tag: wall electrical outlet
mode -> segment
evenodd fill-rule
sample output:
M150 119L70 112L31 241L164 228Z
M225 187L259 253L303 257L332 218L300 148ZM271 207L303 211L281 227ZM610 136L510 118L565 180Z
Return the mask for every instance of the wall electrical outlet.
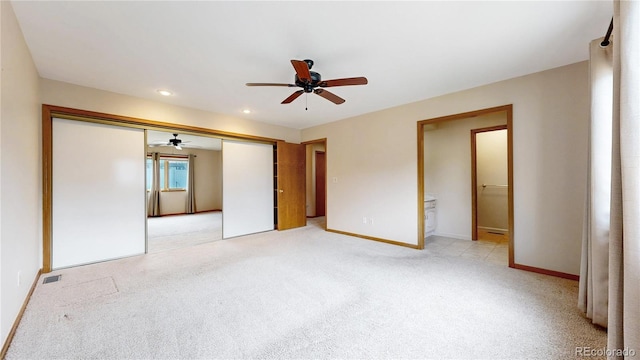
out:
M363 224L367 224L367 218L365 217L362 218Z
M374 219L373 218L369 218L369 224L373 225L374 223Z

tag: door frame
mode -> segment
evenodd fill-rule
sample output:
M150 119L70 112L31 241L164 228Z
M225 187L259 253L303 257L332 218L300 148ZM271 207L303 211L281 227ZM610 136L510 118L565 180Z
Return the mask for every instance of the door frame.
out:
M507 129L508 175L508 208L509 219L508 224L509 236L509 245L508 258L509 267L515 268L514 255L514 219L513 152L513 104L506 105L488 108L467 112L422 120L417 122L417 141L418 195L417 199L418 211L418 249L424 249L424 193L425 195L424 182L425 173L424 164L424 134L425 126L431 125L443 122L458 120L501 112L506 112Z
M477 224L478 220L478 213L477 208L478 202L477 179L477 149L476 134L481 133L502 130L508 130L506 123L505 125L500 125L475 129L471 129L471 173L472 195L472 240L476 241L478 238L478 228Z
M54 117L58 118L135 128L148 130L173 131L189 134L227 139L250 141L275 145L280 140L271 138L235 133L212 129L164 122L91 111L46 104L42 104L42 218L43 222L42 245L42 252L43 256L42 273L48 273L52 271L52 229L53 225L52 210L52 200L53 192L52 183L53 141L52 134Z
M326 151L314 151L313 158L314 156L315 180L316 180L314 189L316 193L315 196L315 211L316 217L321 216L326 216ZM323 205L323 215L318 215L318 198L319 200L318 193L318 189L322 187L318 187L318 179L323 177L318 177L318 169L321 169L318 165L318 159L320 154L322 154L324 161L323 165L324 165L323 171L324 177L324 197L321 197L321 202Z
M304 145L324 144L325 162L325 219L324 223L323 228L326 232L328 221L329 216L328 205L328 180L327 182L328 174L327 170L328 168L328 142L326 137L302 142L300 143Z

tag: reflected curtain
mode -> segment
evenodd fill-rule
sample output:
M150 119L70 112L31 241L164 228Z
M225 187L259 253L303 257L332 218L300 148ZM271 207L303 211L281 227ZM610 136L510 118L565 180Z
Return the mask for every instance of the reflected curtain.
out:
M195 189L194 185L195 181L195 169L194 165L195 161L195 155L190 154L188 160L188 179L187 190L186 213L188 214L192 214L196 212Z
M589 131L589 140L587 186L585 217L583 228L582 251L579 291L579 308L596 324L606 327L608 314L608 278L611 180L612 132L613 82L613 50L611 45L604 48L600 46L603 38L594 40L590 44L590 75L591 113Z
M614 83L613 118L613 142L611 204L611 228L609 252L609 300L608 349L632 349L636 352L640 351L640 120L640 2L615 0L614 5ZM624 357L615 354L609 359L621 359Z
M152 174L152 179L149 199L148 200L148 207L147 211L149 216L160 216L160 156L158 152L154 152L152 155L152 161L153 165Z

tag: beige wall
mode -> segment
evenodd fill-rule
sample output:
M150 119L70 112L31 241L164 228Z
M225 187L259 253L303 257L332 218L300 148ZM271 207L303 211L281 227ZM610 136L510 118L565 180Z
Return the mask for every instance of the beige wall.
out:
M586 164L588 105L588 63L582 62L558 68L421 101L303 130L302 141L327 137L327 147L331 149L327 154L328 178L337 177L338 183L328 182L327 228L414 244L418 244L417 141L417 121L513 103L515 263L573 274L579 273L581 234L584 200ZM362 216L374 217L374 224L363 224Z
M197 155L195 160L196 168L196 201L197 211L222 210L222 152L218 151L196 150L195 154Z
M187 155L192 154L196 155L195 161L195 186L196 208L197 212L216 210L222 210L222 164L221 151L185 148L179 151L172 147L163 147L148 147L147 152L158 152L162 154L166 154ZM161 215L185 213L187 195L187 191L171 191L160 193L160 210Z
M437 226L434 234L461 239L471 240L472 223L471 162L471 141L470 130L497 125L507 124L506 112L501 112L484 116L445 122L426 127L424 137L424 165L425 195L431 195L437 198L437 212L436 216Z
M42 103L53 105L139 118L149 120L194 126L241 134L259 136L284 140L296 143L300 142L300 130L282 127L236 117L168 104L135 97L71 84L48 79L40 79Z
M316 152L321 152L325 151L325 147L324 143L314 143L306 145L306 215L310 217L316 216L316 193L315 189L316 185L315 176L316 172L315 156Z
M0 64L2 69L0 83L0 218L0 340L4 343L41 265L42 212L41 207L41 170L40 115L38 74L18 24L10 2L0 1L1 56Z

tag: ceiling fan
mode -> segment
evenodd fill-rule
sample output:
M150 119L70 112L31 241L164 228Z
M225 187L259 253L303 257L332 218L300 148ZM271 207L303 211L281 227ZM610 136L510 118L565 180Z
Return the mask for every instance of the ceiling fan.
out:
M281 104L288 104L304 93L314 93L338 105L344 103L344 99L324 89L327 87L332 87L354 85L366 85L369 81L364 77L358 77L326 80L322 80L320 74L310 70L314 64L313 60L307 59L303 60L290 60L296 72L294 84L272 83L247 83L246 86L268 86L291 87L299 87L303 89L296 91L284 100Z
M174 138L170 138L167 143L163 142L154 142L149 144L150 147L165 146L172 146L176 148L178 150L182 150L182 146L185 144L191 142L189 141L181 141L183 140L177 138L179 134L175 133L173 134Z

